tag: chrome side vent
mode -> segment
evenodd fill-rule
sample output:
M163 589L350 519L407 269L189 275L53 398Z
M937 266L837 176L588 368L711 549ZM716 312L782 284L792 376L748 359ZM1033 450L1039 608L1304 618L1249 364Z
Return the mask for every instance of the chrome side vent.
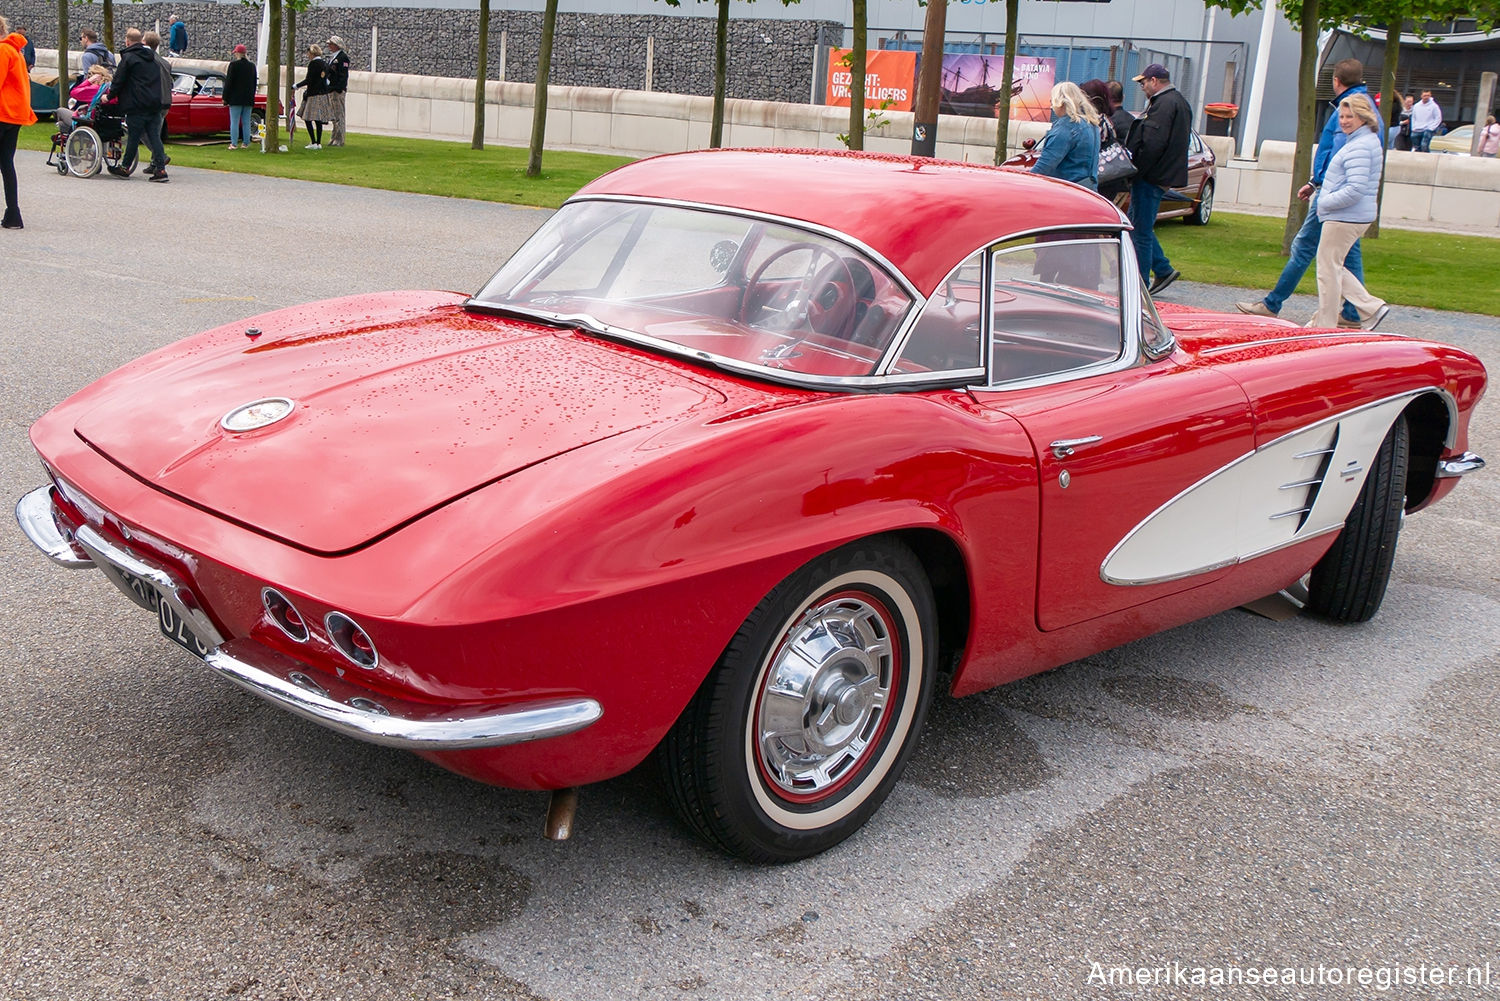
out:
M1327 476L1338 444L1340 430L1336 424L1331 440L1326 447L1296 453L1291 457L1295 460L1319 458L1317 472L1312 476L1283 484L1278 488L1283 491L1302 491L1301 505L1269 516L1272 521L1290 518L1297 518L1294 534L1303 528L1316 502L1318 495Z

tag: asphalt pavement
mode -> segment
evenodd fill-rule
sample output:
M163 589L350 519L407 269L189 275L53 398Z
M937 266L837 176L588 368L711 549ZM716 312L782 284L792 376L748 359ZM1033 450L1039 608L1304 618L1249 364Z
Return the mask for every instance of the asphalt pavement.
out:
M98 576L51 566L13 527L0 529L5 616L0 644L0 998L19 999L738 999L1475 997L1500 992L1500 737L1496 669L1500 664L1500 475L1470 476L1448 500L1407 520L1386 605L1372 623L1351 628L1230 611L967 700L940 699L906 779L865 830L825 856L783 867L754 867L720 858L678 824L648 770L583 790L574 839L557 844L540 838L546 796L478 786L405 754L341 738L230 687L158 637L154 623ZM311 299L407 286L475 290L544 218L542 210L173 167L171 184L61 177L26 151L17 155L26 230L0 233L0 466L13 498L42 480L25 430L65 395L148 350L209 326ZM1387 327L1462 345L1500 372L1500 323L1488 317L1398 307ZM1187 275L1163 299L1224 309L1247 292L1193 283ZM1470 447L1500 458L1500 403L1480 406ZM1313 311L1311 298L1295 297L1289 315Z

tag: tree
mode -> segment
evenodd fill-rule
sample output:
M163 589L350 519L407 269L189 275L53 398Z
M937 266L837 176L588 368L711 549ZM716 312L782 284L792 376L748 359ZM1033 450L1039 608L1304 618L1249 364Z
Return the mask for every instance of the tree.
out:
M108 49L115 51L114 34L114 19L113 0L103 0L102 21L102 34L103 42Z
M722 138L725 102L727 89L727 41L729 14L729 0L713 0L717 7L715 42L715 71L710 148L721 148ZM664 0L669 6L680 7L683 0ZM800 0L781 0L784 7ZM701 3L708 0L696 0Z
M557 9L557 0L546 0L534 94L534 114L526 176L535 178L540 175L546 120L547 94Z
M850 92L850 122L847 145L850 150L863 150L867 59L867 0L853 0L852 11L852 44L850 62L851 77Z
M1018 42L1018 24L1019 0L1006 0L1006 36L1000 97L997 107L997 133L995 159L995 164L1003 164L1007 158L1008 148L1008 125L1010 117L1011 97L1015 89L1013 85L1015 53Z
M485 110L486 106L485 94L487 81L488 40L490 16L490 0L480 0L479 13L479 31L474 108L474 120L471 144L472 149L481 151L484 147Z
M57 86L59 107L67 108L68 92L68 57L70 36L68 22L68 0L58 0L58 73Z

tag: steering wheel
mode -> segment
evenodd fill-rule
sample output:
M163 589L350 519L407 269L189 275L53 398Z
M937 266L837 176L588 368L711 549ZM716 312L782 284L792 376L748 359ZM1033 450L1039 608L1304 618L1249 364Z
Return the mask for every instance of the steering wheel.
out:
M774 331L791 331L805 325L812 331L847 339L855 312L856 301L854 277L844 259L827 247L807 241L799 241L782 247L767 257L756 270L747 283L741 302L738 321ZM799 251L809 251L811 256L801 280L787 281L756 306L757 295L766 273L777 260ZM763 312L779 314L773 318L759 319Z

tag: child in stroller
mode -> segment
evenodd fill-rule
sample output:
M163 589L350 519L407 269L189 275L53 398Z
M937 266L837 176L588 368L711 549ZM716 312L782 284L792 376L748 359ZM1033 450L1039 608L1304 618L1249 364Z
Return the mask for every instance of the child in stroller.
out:
M95 64L85 79L75 86L70 93L72 109L56 109L58 129L52 137L52 148L46 164L55 167L60 174L87 177L97 174L106 165L112 168L121 167L125 133L124 118L107 102L111 73L107 67ZM123 168L128 172L134 169L133 163Z

